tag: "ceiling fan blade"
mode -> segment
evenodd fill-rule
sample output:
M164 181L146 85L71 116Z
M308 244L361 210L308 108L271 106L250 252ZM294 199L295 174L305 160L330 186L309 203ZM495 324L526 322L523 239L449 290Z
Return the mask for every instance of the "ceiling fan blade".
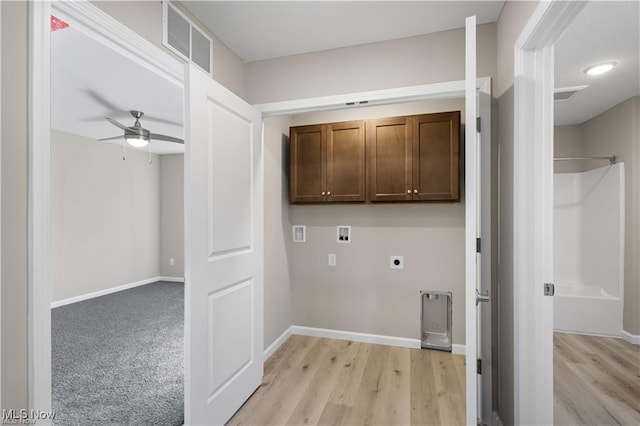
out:
M184 140L170 136L166 135L152 133L148 136L153 140L159 140L184 144Z
M116 136L107 138L98 139L98 141L107 141L112 140L123 139L123 135L118 135L120 136Z
M105 108L115 113L115 112L122 111L122 109L115 105L98 93L89 89L85 90L89 97L90 97Z
M127 130L127 127L112 119L108 117L105 119L115 126L123 130Z

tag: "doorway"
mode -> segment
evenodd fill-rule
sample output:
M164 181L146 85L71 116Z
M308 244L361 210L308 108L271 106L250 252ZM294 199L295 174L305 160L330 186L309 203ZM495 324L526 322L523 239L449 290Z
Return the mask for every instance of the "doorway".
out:
M637 281L632 278L633 259L627 251L633 251L632 228L637 212L633 205L634 171L637 163L630 154L636 136L633 129L639 118L631 112L640 98L639 68L640 36L638 25L640 5L634 2L603 4L599 2L588 2L555 45L554 106L554 187L553 220L554 258L554 421L560 424L594 423L603 424L631 424L640 422L634 374L639 361L637 348L624 339L624 311L637 311ZM600 73L607 65L611 70Z
M130 423L152 422L183 423L184 331L184 230L183 207L184 144L170 141L183 138L182 87L151 71L84 32L76 19L53 7L51 22L51 188L51 327L52 402L57 421L65 423L111 421ZM137 125L152 132L151 143L136 148L124 138L127 128Z

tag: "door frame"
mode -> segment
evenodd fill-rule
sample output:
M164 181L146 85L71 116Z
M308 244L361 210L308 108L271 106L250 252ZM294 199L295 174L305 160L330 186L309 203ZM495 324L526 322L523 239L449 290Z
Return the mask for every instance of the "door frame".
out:
M514 291L514 418L516 424L553 424L553 298L543 295L543 283L553 283L553 123L554 45L586 3L554 1L539 3L515 43L514 70L514 203L513 207L514 233L513 273Z
M73 20L75 26L87 34L139 64L183 87L183 65L178 61L110 16L88 2L29 2L28 19L29 50L28 157L28 341L28 408L44 411L51 410L51 342L50 231L50 85L50 42L49 17L53 8ZM368 100L367 106L452 98L465 97L465 80L453 81L388 89L294 100L254 105L264 117L336 109L345 109L345 102ZM481 90L491 90L491 78L477 78L476 87ZM465 185L475 184L475 180L467 178ZM472 247L475 253L475 240Z

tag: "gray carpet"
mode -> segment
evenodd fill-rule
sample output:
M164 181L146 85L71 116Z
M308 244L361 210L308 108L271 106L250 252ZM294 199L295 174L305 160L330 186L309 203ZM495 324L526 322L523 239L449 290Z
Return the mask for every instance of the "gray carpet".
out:
M55 425L179 425L183 423L183 401L184 351L183 345L184 283L157 282L139 287L52 309L52 401L56 416Z

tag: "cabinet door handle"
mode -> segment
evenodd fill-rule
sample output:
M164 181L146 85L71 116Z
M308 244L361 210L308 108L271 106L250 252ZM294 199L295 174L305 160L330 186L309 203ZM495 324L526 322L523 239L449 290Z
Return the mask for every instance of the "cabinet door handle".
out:
M410 194L411 192L411 191L409 188L407 191L407 194Z
M324 191L320 194L323 196L325 196L326 193Z
M330 190L329 192L328 190L327 195L330 196L331 194Z
M414 189L414 194L417 194L418 192L418 190L416 189Z

